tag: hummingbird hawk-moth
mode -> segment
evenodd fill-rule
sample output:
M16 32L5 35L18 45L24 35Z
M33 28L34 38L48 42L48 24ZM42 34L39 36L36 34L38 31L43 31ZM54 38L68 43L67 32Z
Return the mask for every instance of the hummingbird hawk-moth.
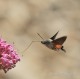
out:
M47 47L53 50L57 50L61 49L62 51L66 52L66 51L63 46L63 44L65 41L67 37L68 36L63 36L59 38L55 39L59 31L54 35L54 36L47 40L42 40L41 43L45 45ZM40 35L39 33L38 35L43 39Z
M42 39L42 41L32 41L29 45L24 51L28 49L31 45L33 42L40 42L46 46L47 47L51 49L56 51L61 49L62 51L66 52L66 50L64 48L63 44L67 38L67 36L63 36L59 38L55 39L59 31L54 35L54 36L46 40L43 39L39 33L37 33Z

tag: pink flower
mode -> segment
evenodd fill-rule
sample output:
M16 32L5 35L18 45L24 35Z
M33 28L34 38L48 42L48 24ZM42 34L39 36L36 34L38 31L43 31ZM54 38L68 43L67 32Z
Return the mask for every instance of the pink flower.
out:
M5 43L7 42L2 39L0 39L0 69L3 69L5 73L9 70L15 67L17 62L20 61L20 58L14 49L12 45Z

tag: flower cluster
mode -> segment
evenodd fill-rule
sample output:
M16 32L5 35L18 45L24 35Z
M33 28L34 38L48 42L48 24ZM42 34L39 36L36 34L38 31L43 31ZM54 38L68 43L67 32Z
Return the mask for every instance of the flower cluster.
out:
M2 39L0 39L0 69L3 69L5 73L9 70L15 67L16 63L21 60L20 59L20 58L14 49L12 45L5 43L7 42Z

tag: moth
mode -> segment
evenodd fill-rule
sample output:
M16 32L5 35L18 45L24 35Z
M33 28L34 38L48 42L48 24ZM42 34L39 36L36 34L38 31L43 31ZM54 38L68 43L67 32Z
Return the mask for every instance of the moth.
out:
M56 51L61 49L62 51L66 52L66 50L64 48L63 44L67 38L67 36L63 36L59 38L55 39L57 35L59 32L59 30L54 36L47 40L45 40L39 35L41 34L37 34L43 39L41 42L42 44L51 49Z
M64 48L63 43L66 41L67 37L68 36L63 36L59 38L55 39L57 35L59 32L59 30L55 35L50 38L46 40L43 39L39 33L37 33L42 39L42 41L32 41L29 45L23 52L29 48L32 44L34 42L40 42L47 47L51 49L56 51L61 49L62 51L66 52L66 50Z

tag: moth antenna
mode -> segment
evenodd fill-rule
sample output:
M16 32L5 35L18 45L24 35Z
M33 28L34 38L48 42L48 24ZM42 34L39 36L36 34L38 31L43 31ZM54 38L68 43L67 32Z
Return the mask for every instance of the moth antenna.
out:
M44 40L42 36L38 33L37 33L39 37L43 40Z
M35 42L42 42L40 41L33 41L28 45L29 46L22 51L23 52L22 57L27 49L28 50L31 45Z

